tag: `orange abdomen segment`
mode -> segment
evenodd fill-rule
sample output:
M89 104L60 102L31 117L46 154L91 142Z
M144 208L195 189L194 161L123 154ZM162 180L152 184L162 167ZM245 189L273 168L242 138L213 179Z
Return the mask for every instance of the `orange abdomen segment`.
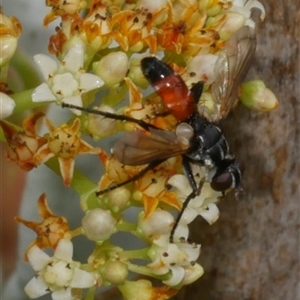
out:
M155 89L170 112L178 121L183 121L187 119L190 115L196 111L196 104L190 91L180 76L175 74L171 75L161 79L154 84Z
M174 71L170 66L155 57L146 57L141 60L141 68L144 75L160 96L165 105L170 111L171 114L179 121L183 121L187 119L190 115L196 111L196 102L195 102L192 94L181 77L177 74Z

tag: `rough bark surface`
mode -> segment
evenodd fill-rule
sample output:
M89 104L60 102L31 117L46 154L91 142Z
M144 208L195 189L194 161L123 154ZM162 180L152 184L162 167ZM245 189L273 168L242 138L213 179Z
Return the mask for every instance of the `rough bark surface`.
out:
M202 300L216 299L221 300L269 300L293 300L300 299L299 284L299 115L299 68L299 28L300 2L293 0L263 0L267 15L265 22L258 25L257 36L258 42L256 56L250 75L254 78L260 78L271 88L279 99L280 105L275 111L268 113L250 111L243 107L238 108L225 120L224 131L235 154L245 167L243 178L244 195L237 202L232 195L228 195L219 206L221 214L219 219L214 225L210 226L200 219L193 224L192 239L202 244L200 262L205 269L205 275L181 294L177 299Z

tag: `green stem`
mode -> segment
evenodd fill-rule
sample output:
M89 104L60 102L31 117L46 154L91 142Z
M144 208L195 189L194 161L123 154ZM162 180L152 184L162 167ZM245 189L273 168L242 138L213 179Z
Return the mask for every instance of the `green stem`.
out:
M98 287L94 286L90 288L89 288L87 293L84 299L87 300L93 300L95 299L95 295L96 289Z
M43 106L47 104L49 104L49 102L33 102L32 99L32 94L34 90L35 89L31 89L22 92L9 95L12 99L13 98L16 104L16 106L14 110L14 114L17 114L27 110Z
M79 171L75 169L74 168L73 179L71 185L71 186L77 193L81 195L86 193L93 192L95 189L97 185L89 179L83 174ZM54 158L45 163L50 169L60 176L61 176L61 174L59 166L57 159Z
M127 259L125 260L132 259L149 259L148 253L149 249L150 248L143 248L145 249L131 250L127 250L120 252L119 256L120 254L121 259Z
M0 82L5 82L7 81L7 77L9 64L6 65L1 67L0 70Z
M127 266L128 266L128 270L129 270L135 273L147 276L161 280L168 280L171 275L169 272L163 275L157 275L152 272L145 266L141 266L129 263Z

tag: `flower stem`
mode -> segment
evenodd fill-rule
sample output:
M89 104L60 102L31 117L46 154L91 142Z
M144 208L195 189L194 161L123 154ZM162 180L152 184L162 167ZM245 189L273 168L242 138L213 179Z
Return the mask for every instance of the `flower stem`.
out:
M71 185L74 190L81 195L95 190L96 184L86 177L86 176L76 169L74 169L72 184ZM49 161L45 163L50 169L60 176L60 170L58 162L54 159L50 159Z
M17 114L29 109L31 109L43 106L50 103L46 102L33 102L32 100L32 96L31 96L34 90L32 89L30 89L19 93L11 94L10 97L13 98L16 104L16 106L14 110L14 114Z

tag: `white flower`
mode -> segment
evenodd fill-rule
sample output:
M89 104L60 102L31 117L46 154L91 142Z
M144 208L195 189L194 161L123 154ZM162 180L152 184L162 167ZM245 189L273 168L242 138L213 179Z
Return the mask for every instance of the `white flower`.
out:
M200 254L200 245L187 243L187 242L183 240L178 243L169 243L169 235L162 235L154 241L148 253L153 263L148 264L147 266L154 274L158 275L162 275L166 274L170 272L171 276L168 280L162 281L166 284L170 286L174 286L180 284L184 278L190 274L186 274L186 270L190 270L189 268L194 265ZM202 271L201 274L198 278L204 273ZM195 278L198 276L194 276Z
M200 194L191 200L189 204L185 210L182 217L180 221L186 224L188 224L194 220L198 216L196 215L200 215L211 225L218 219L219 215L219 211L215 203L222 194L211 189L209 182L205 182L203 186ZM184 202L189 195L193 191L186 176L180 174L176 174L169 179L168 184L175 188L175 192L177 195L178 199Z
M40 297L52 291L52 299L56 300L59 299L69 300L76 299L72 294L72 288L79 288L77 289L89 288L95 285L97 281L96 275L80 269L80 263L72 261L73 250L73 246L70 240L66 239L61 239L58 244L53 257L50 257L34 244L27 253L30 264L36 273L35 277L31 279L25 287L26 294L32 299Z
M13 99L6 94L1 92L0 93L0 120L2 120L8 117L12 114L16 104L15 103Z
M46 82L38 86L34 91L32 95L32 99L34 102L55 101L68 103L80 106L82 106L82 102L81 95L94 89L101 87L104 83L101 78L93 74L85 73L83 68L85 51L82 44L78 43L69 50L61 64L58 65L54 59L42 54L35 55L34 59L39 66ZM74 110L74 113L80 114L79 110Z

